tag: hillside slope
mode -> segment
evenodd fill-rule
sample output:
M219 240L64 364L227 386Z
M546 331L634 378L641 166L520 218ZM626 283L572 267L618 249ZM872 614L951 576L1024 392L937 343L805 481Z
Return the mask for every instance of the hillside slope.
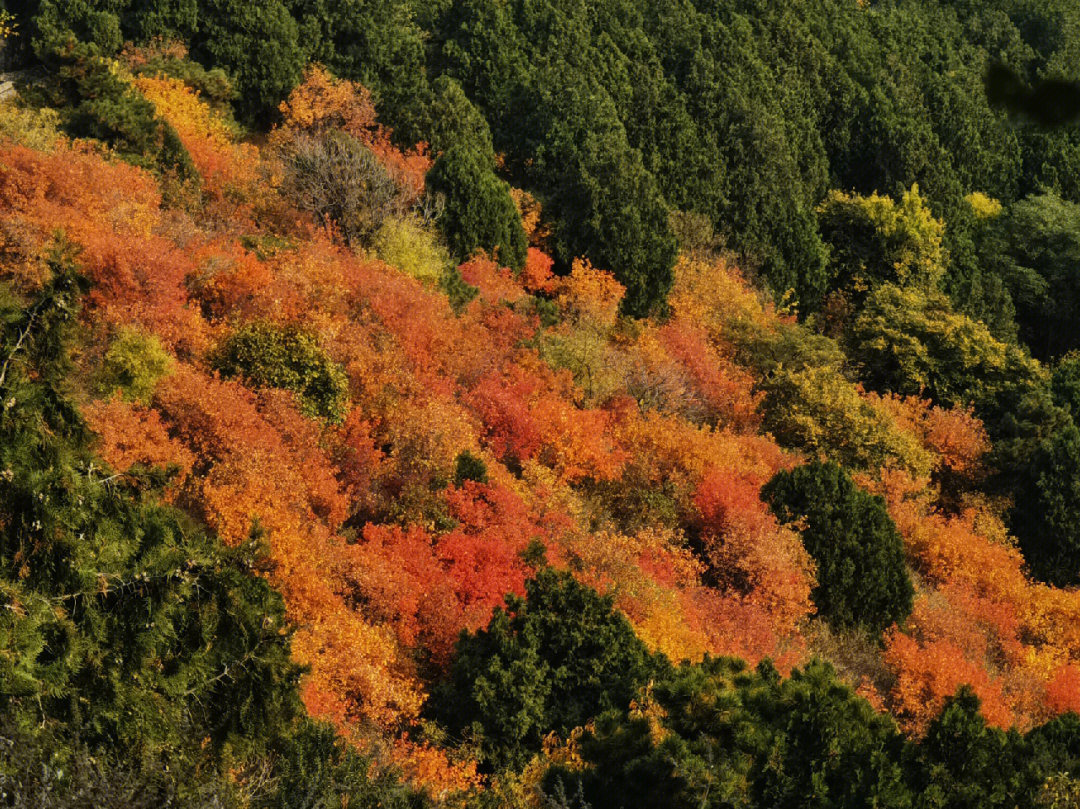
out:
M1066 289L1080 216L1061 195L953 184L967 169L948 162L947 193L907 171L851 192L842 172L786 201L804 213L826 275L798 278L800 306L786 295L790 240L749 226L731 212L762 209L734 198L703 215L691 204L670 215L674 178L598 94L551 93L537 109L573 108L540 143L517 131L516 66L545 61L520 35L547 24L510 2L491 24L505 35L506 85L465 69L490 30L467 23L481 3L383 23L407 35L415 21L436 31L445 63L423 80L424 120L409 124L408 82L389 73L372 78L378 94L315 65L267 90L223 56L245 94L174 41L109 48L93 37L139 20L116 9L67 18L43 1L33 18L47 70L0 107L0 538L0 802L29 805L208 806L775 806L808 800L836 806L1058 806L1076 798L1080 744L1080 544L1075 540L1080 365L1065 330L1043 333ZM765 12L735 20L697 10L721 30L780 24ZM265 114L275 92L284 97L271 125L245 130L233 114ZM209 63L214 39L192 38L192 54ZM781 251L769 259L746 240L750 232ZM583 168L548 187L553 164ZM873 5L871 28L900 20ZM586 197L622 211L575 209ZM655 37L674 23L638 19ZM582 140L589 148L572 156L555 147ZM994 298L992 275L1013 291Z

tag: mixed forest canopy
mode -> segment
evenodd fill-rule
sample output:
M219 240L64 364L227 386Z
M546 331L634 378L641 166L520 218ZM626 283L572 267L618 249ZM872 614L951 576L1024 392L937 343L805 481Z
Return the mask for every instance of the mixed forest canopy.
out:
M1067 807L1080 803L1080 111L1080 6L1064 0L802 0L785 4L743 0L36 0L0 3L0 59L18 91L0 102L0 807L652 807Z
M467 256L473 246L500 247L509 266L521 267L521 233L507 223L492 159L498 153L503 177L541 198L553 226L549 244L560 268L580 256L613 271L627 288L626 311L639 315L662 308L684 219L702 218L778 296L793 293L804 313L818 310L843 276L817 210L830 189L898 196L917 183L934 215L945 220L951 262L942 281L957 309L1004 328L1017 306L1020 323L1062 297L1041 295L1052 276L1052 258L1017 274L971 255L991 234L976 234L964 197L977 191L1009 207L1031 196L1080 202L1076 131L1015 122L989 105L982 81L990 64L1007 66L1023 80L1076 79L1076 8L1063 0L996 0L984 3L820 0L790 4L620 1L616 2L424 2L158 2L39 0L16 7L24 51L59 65L74 52L113 56L126 43L175 38L188 44L193 59L234 79L235 105L244 119L266 123L311 61L369 88L400 143L427 142L444 160L434 173L447 192L449 242ZM1068 212L1058 209L1041 226L1068 230Z

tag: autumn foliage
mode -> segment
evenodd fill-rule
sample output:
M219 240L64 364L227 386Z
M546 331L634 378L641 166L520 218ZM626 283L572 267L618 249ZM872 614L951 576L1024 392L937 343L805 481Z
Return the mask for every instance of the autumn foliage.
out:
M1025 726L1080 705L1080 594L1030 582L994 503L965 495L962 481L978 479L988 439L970 410L938 408L920 399L868 395L827 365L813 370L840 402L857 402L858 412L832 413L820 397L797 413L813 444L782 447L769 431L757 349L779 345L795 327L723 260L682 259L676 268L670 316L663 324L619 317L623 289L611 274L579 260L564 278L536 246L518 275L479 254L458 269L480 293L456 313L444 293L342 243L277 197L272 152L241 144L182 81L141 77L134 84L178 130L221 221L163 204L153 177L78 144L60 144L51 154L0 143L0 240L4 277L22 289L40 286L57 231L79 250L79 264L93 285L84 323L100 348L116 325L133 325L157 337L176 363L145 403L89 396L84 411L100 437L99 452L118 471L173 467L166 495L235 545L259 537L264 551L257 568L283 596L294 630L293 653L308 669L302 690L307 709L362 746L388 742L404 771L438 791L471 784L476 773L420 739L420 711L434 677L446 668L460 631L482 629L509 592L521 596L536 564L529 549L543 548L548 562L611 596L646 644L676 660L720 653L777 661L784 670L808 660L816 570L794 527L780 525L760 497L761 487L779 472L858 441L859 483L884 496L919 584L912 618L885 631L882 661L892 681L875 696L912 732L920 732L961 683L973 685L991 724ZM222 377L213 369L214 348L246 323L301 329L348 378L341 418L310 418L295 393ZM300 131L338 129L358 138L418 200L430 161L422 144L407 151L394 146L366 91L315 68L282 106L283 122L271 142ZM484 462L488 481L454 480L456 461L464 451ZM79 357L88 377L103 351Z

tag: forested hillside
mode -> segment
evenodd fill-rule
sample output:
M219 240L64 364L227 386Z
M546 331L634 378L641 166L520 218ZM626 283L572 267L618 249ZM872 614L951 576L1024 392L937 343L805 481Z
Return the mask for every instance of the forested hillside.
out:
M1080 797L1080 415L1080 137L1066 82L1080 79L1080 8L1063 0L715 2L704 0L262 0L37 0L0 11L4 64L19 71L0 122L0 807L121 807L1068 807ZM1003 95L983 81L993 65L1021 83Z

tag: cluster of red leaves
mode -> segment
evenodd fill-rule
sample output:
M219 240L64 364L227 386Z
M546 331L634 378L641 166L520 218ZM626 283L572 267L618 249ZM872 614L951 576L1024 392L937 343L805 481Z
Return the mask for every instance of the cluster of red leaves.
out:
M526 262L520 274L520 281L525 291L532 293L550 293L554 291L556 284L555 278L552 272L553 260L545 253L534 247L529 247Z
M514 303L525 297L526 291L515 280L512 273L508 268L499 266L497 262L481 253L459 266L462 277L465 281L478 289L480 297L487 303L497 303L501 301L508 303Z
M810 596L813 579L813 564L795 533L781 527L760 499L759 492L764 481L717 470L704 479L695 493L694 502L700 514L706 557L715 578L765 612L778 630L791 632L799 620L814 611Z

